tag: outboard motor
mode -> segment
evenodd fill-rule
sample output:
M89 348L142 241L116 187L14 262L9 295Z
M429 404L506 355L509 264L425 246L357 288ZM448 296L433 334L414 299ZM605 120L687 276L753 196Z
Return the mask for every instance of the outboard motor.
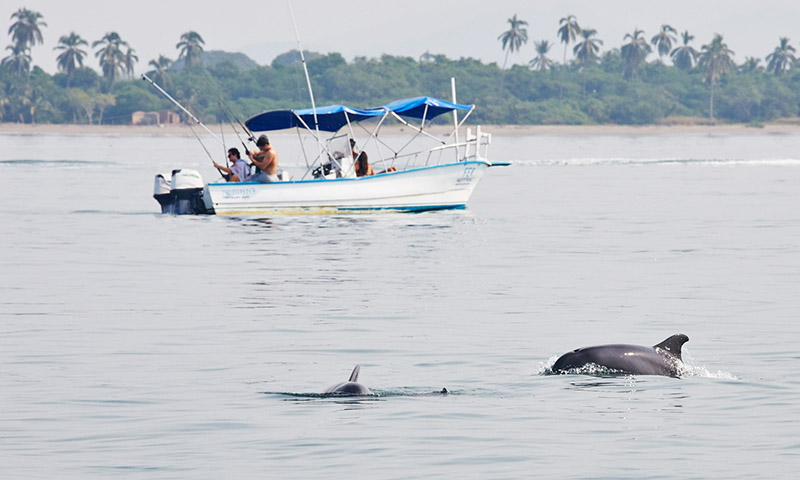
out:
M172 211L174 203L174 199L171 193L171 176L168 174L158 174L155 176L154 197L159 203L164 214L173 213Z
M154 198L160 203L163 214L205 214L206 210L203 199L203 182L198 170L177 169L172 171L171 177L168 181L166 174L159 174L155 175Z
M170 213L179 215L190 214L203 214L207 212L203 201L203 181L199 172L195 170L185 169L177 169L172 171L170 194L173 198L173 208Z

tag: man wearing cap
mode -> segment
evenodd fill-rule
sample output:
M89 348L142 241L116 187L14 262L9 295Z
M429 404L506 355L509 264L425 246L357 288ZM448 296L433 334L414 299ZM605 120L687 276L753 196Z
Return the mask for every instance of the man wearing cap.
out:
M278 165L278 156L276 150L270 145L266 135L261 135L255 143L260 150L248 152L248 156L254 165L255 165L262 171L252 176L248 177L247 181L269 183L278 181L277 171Z

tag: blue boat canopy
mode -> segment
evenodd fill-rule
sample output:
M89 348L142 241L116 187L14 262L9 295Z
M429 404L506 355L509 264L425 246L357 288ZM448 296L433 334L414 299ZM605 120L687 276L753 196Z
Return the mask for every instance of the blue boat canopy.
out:
M401 116L430 120L441 114L456 110L471 110L474 106L457 104L429 97L418 97L408 99L398 100L380 107L362 110L342 105L333 105L318 107L316 112L319 129L328 132L336 132L349 122L356 122L385 115L386 111L390 110ZM314 129L314 114L313 109L301 109L297 110L278 110L265 112L248 119L245 123L250 130L255 132L287 129L299 127Z
M244 122L251 131L266 131L287 129L307 126L314 130L314 116L313 109L301 109L299 110L279 110L266 112L253 117ZM316 108L316 112L320 130L331 132L335 132L347 124L348 118L351 122L364 120L373 117L378 117L384 114L384 110L360 110L341 105L330 105Z
M387 104L382 107L390 110L401 116L406 116L419 119L425 118L429 120L434 118L439 115L456 110L471 110L475 106L457 104L426 96L399 100Z

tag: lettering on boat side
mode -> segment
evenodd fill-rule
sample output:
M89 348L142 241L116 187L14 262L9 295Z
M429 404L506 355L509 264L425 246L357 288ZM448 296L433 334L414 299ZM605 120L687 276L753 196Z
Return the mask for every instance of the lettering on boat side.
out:
M255 193L255 188L251 187L237 187L233 188L225 189L222 196L226 199L239 199L248 198Z
M475 171L475 167L465 166L464 172L463 172L462 176L456 179L456 185L461 185L468 184L472 182Z

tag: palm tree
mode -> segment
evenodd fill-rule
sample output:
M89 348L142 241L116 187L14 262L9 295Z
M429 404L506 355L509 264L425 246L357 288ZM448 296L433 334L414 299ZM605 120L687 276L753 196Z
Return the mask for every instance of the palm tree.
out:
M185 32L180 38L180 42L176 46L180 51L179 58L185 58L185 63L187 68L200 64L203 50L204 40L199 34L193 31Z
M794 54L795 48L788 44L790 40L786 37L781 37L779 46L775 48L774 52L766 57L766 61L768 62L767 69L768 70L778 75L791 68L797 60Z
M582 67L592 63L596 63L599 57L598 54L603 41L593 37L596 35L597 31L594 29L581 29L580 34L583 40L582 42L577 43L573 49L573 52L578 62Z
M20 77L25 76L30 71L31 57L27 49L20 45L14 45L12 46L7 46L6 49L11 50L11 54L3 59L0 65L9 67L11 71Z
M761 59L752 57L746 57L742 65L738 68L741 73L746 73L760 71L764 70L760 65Z
M135 62L138 62L138 57L135 53L135 50L129 47L124 55L123 65L125 72L129 78L133 78Z
M158 59L149 61L149 65L155 69L148 73L148 76L155 82L162 85L167 85L169 81L167 70L172 64L172 60L163 55L159 55Z
M67 73L67 88L69 88L73 72L79 67L83 67L83 60L87 53L79 47L84 46L88 46L88 42L72 31L68 36L66 35L60 37L59 41L59 45L53 48L62 52L57 56L57 66L60 71Z
M98 46L102 47L94 53L98 59L105 79L107 83L107 88L114 84L124 70L125 66L125 56L122 52L121 47L128 46L127 42L123 41L116 32L109 32L101 39L92 43L93 48Z
M554 45L545 39L538 42L534 42L534 44L537 56L529 62L530 68L534 70L546 70L552 67L554 62L546 56L552 47Z
M699 57L698 66L705 74L704 82L708 83L710 89L709 112L710 121L714 122L713 111L714 87L720 80L723 75L735 67L733 59L734 52L730 50L723 41L723 37L719 34L715 34L712 42L702 47Z
M498 36L498 40L501 40L503 49L506 50L506 54L503 66L505 70L509 54L516 50L519 51L520 47L528 41L527 31L524 27L528 23L525 21L517 18L516 14L511 18L507 20L510 25L510 29Z
M695 38L691 35L686 30L681 36L683 41L683 45L675 48L670 54L674 65L684 71L690 70L694 65L698 55L697 51L688 44Z
M26 50L38 43L43 43L43 38L40 27L47 26L45 22L41 20L43 18L41 14L21 7L19 10L11 15L11 19L18 19L11 26L8 31L11 36L14 43L23 50Z
M651 43L657 50L659 57L663 59L664 56L669 54L672 48L672 44L677 40L674 35L678 33L674 28L669 25L665 24L661 26L661 31L651 39Z
M625 44L621 47L620 53L624 63L624 77L628 79L636 77L640 68L645 62L647 56L652 50L643 36L644 32L636 28L632 34L626 34L623 40L630 40L630 42Z
M569 15L559 20L560 27L557 32L561 42L565 44L563 59L563 63L566 64L566 55L568 44L574 42L581 31L581 28L577 22L575 15Z

